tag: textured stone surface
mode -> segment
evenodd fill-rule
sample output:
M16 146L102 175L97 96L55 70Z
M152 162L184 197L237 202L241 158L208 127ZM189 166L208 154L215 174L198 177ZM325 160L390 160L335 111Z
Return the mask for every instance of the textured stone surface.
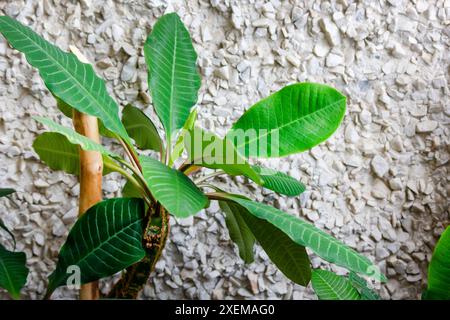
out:
M312 81L332 84L348 96L348 109L341 128L328 141L308 152L283 159L261 161L266 165L290 174L308 185L307 191L299 198L280 197L240 178L214 180L224 189L245 193L259 201L265 201L305 219L337 237L374 261L390 280L379 289L383 298L402 299L417 299L426 281L426 267L436 240L448 222L449 100L448 78L449 62L449 1L390 1L386 2L324 1L165 1L161 0L111 1L86 0L82 1L12 1L0 1L0 13L14 16L63 49L74 43L92 61L99 75L106 79L109 90L122 106L129 102L141 107L157 123L157 118L151 109L142 47L146 36L158 17L166 12L177 11L193 36L203 83L199 97L199 125L222 135L248 106L287 84L300 81ZM25 298L41 298L50 272L54 269L58 251L75 219L79 188L75 178L60 172L53 172L40 163L31 146L36 134L43 131L30 116L45 115L70 125L69 120L60 115L53 99L38 76L21 54L11 49L0 36L0 185L18 189L12 201L0 200L0 216L18 239L17 250L25 251L31 272L23 294ZM172 223L172 233L163 258L158 262L152 282L143 290L142 299L188 298L199 299L239 298L316 299L311 290L292 284L270 263L266 254L258 247L255 253L255 262L247 266L240 260L224 226L224 218L217 205L213 202L211 207L193 218ZM114 174L104 177L105 197L119 196L124 181ZM312 256L313 267L328 267L337 272L345 271ZM74 298L76 293L64 288L55 292L55 298ZM104 280L102 289L107 290L111 280ZM105 139L105 143L119 151L118 146ZM6 237L2 232L0 239L4 244ZM0 290L0 298L8 297Z

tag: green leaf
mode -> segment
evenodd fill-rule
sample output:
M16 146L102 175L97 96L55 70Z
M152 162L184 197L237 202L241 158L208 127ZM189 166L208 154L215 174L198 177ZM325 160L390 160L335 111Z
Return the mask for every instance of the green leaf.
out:
M74 54L65 52L54 46L27 27L15 20L7 16L0 16L0 31L12 46L16 49L24 53L29 63L34 67L38 69L41 77L52 94L70 106L75 108L81 112L95 116L102 120L102 121L108 129L116 133L125 139L129 140L127 133L120 120L118 113L118 107L116 103L108 94L104 81L95 74L93 67L89 64L83 63L78 60Z
M78 175L80 170L79 154L79 150L77 146L69 142L65 136L59 133L53 132L45 132L36 138L33 144L33 148L43 162L47 164L52 170L62 170L68 173Z
M0 188L0 197L8 196L9 195L15 192L15 190L11 188Z
M272 190L278 193L290 196L296 196L300 194L306 190L305 186L300 182L291 177L284 173L276 171L271 169L258 166L252 166L253 170L260 175L261 180L262 178L264 188Z
M71 119L72 119L73 115L73 108L60 99L56 97L54 97L56 100L57 104L57 108L67 117Z
M131 183L128 179L122 189L122 197L127 198L142 198L142 195L139 189L132 183Z
M313 271L311 280L313 288L320 300L361 300L359 293L345 277L337 275L331 271L317 269Z
M25 253L21 252L12 252L7 250L0 244L0 287L6 289L14 299L18 299L20 296L20 292L21 288L25 285L27 278L28 274L28 270L26 266L26 257Z
M253 249L255 240L255 238L245 222L240 212L244 209L236 203L223 201L219 201L220 207L225 214L225 220L229 233L231 239L238 247L240 256L245 263L250 263L254 261Z
M124 109L122 115L122 121L130 137L135 140L136 145L143 150L152 149L150 150L161 151L161 140L159 136L158 132L155 126L151 120L139 109L128 104Z
M188 177L178 170L173 169L150 157L142 156L139 159L142 166L143 174L148 186L153 196L173 215L180 218L184 218L197 213L207 205L208 201L207 197L202 193Z
M120 158L118 155L108 150L101 145L90 139L84 136L79 134L72 129L60 125L56 123L49 119L41 117L32 117L37 121L47 126L52 130L65 136L69 141L71 143L79 145L84 150L93 151L97 151L104 155L113 157L114 158Z
M199 128L195 128L185 135L185 146L188 153L189 159L190 162L196 165L214 169L221 169L231 175L244 175L259 184L263 183L260 177L248 163L247 161L238 154L230 141L221 139L215 135Z
M259 218L266 220L287 234L296 243L309 248L321 257L327 261L346 268L351 271L368 275L374 277L378 277L380 281L385 281L384 275L380 274L374 275L372 271L374 267L370 260L355 251L330 235L310 224L294 216L262 203L255 202L232 195L224 194L219 195L238 203L247 209L250 213Z
M144 226L143 220L144 212L144 203L141 199L131 198L114 198L97 203L79 218L71 230L65 243L61 249L56 270L50 275L47 296L60 286L65 285L68 278L73 272L73 266L79 267L82 284L112 275L141 260L145 255L145 251L142 245L142 241Z
M36 138L33 144L33 148L43 162L54 170L61 170L70 174L79 175L80 169L79 154L79 150L77 145L70 143L66 136L56 132L45 132ZM103 176L111 172L105 164L103 167ZM103 155L104 164L113 160L107 156Z
M248 157L279 157L307 150L326 140L339 126L345 113L346 97L336 90L326 85L311 83L298 83L286 87L253 105L234 125L227 136L236 146L239 153Z
M175 161L182 155L184 148L184 141L186 134L188 134L194 129L196 118L197 120L197 110L196 108L192 110L192 111L187 119L182 131L180 132L175 145L172 151L172 153L170 159L169 166L172 166Z
M284 232L265 220L257 218L251 214L243 207L236 205L241 208L240 212L245 222L255 237L270 259L287 278L300 285L307 286L311 278L311 271L309 258L304 246L298 244L292 240Z
M427 299L450 300L450 226L448 226L439 239L434 250L428 270L428 285L426 297Z
M368 287L366 280L362 278L355 273L354 272L350 272L349 276L349 280L353 286L353 287L357 289L361 296L361 300L381 300L381 299L378 294Z
M171 142L171 137L174 132L183 127L189 115L191 107L196 103L198 90L201 83L200 76L197 69L196 62L197 56L192 44L189 33L176 13L171 13L163 16L156 22L151 33L146 40L144 47L145 58L149 71L149 88L152 95L154 107L165 129L167 140Z

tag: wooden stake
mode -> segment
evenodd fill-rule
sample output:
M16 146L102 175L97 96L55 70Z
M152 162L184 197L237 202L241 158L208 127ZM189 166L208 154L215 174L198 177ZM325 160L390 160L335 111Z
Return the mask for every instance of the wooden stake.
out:
M91 207L102 200L102 179L103 163L101 153L93 151L85 151L80 149L80 173L79 180L80 186L79 209L79 217ZM76 131L100 144L100 140L97 117L85 114L73 109L73 123ZM80 300L94 300L99 299L98 281L95 281L81 286L80 293ZM88 61L76 47L70 46L70 50L76 55L81 62L88 63Z

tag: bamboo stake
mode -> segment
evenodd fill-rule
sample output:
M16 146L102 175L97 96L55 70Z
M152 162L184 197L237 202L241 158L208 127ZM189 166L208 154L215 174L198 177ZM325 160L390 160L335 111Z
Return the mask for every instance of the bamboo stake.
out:
M79 217L83 214L92 206L102 200L102 179L103 163L101 153L93 151L85 151L80 149L80 173L79 180L80 186L79 209ZM85 114L73 109L73 123L76 131L100 144L100 140L97 117ZM80 300L94 300L99 299L98 281L95 281L81 286L79 296ZM75 54L80 61L84 63L89 63L87 59L76 47L70 46L71 52Z

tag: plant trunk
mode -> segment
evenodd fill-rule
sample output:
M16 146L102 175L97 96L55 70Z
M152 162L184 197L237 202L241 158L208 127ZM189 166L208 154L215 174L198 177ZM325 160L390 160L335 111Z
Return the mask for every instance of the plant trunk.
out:
M103 163L101 153L92 151L85 151L80 149L80 172L79 181L80 185L79 208L79 217L91 207L102 200L102 179ZM100 140L97 117L85 114L73 109L73 122L75 130L80 134L85 136L100 144ZM98 281L95 281L81 286L79 298L82 300L94 300L99 299ZM75 48L71 46L71 50L81 62L88 63L87 59Z
M164 248L169 232L168 214L163 207L159 207L159 205L155 205L149 209L146 219L146 227L144 232L143 245L146 250L146 256L140 261L132 265L126 269L121 278L113 287L107 296L107 298L114 299L136 299L139 293L147 283L156 263L160 257ZM149 216L154 213L158 213L150 221Z

